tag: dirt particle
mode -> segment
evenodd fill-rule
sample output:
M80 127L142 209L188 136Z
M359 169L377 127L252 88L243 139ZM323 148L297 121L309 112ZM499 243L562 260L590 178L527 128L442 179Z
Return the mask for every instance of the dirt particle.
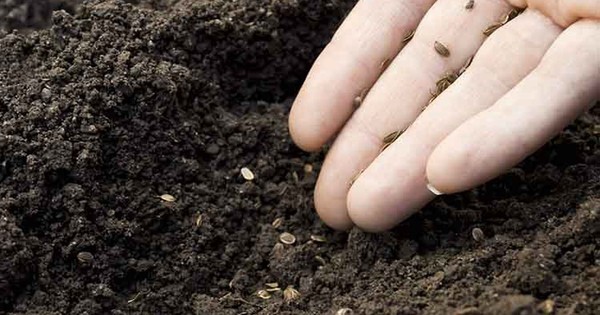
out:
M443 57L448 57L450 56L450 52L449 50L445 45L438 41L435 41L434 44L434 48L437 53Z
M308 174L312 173L313 171L313 165L311 164L305 164L304 167L304 172Z
M242 167L240 171L243 178L248 181L251 181L255 179L255 175L254 174L249 168L245 167Z
M542 314L554 314L555 308L555 302L552 300L546 300L537 305L537 310Z
M283 232L285 233L280 234L279 238L280 242L287 245L291 245L295 243L296 241L296 237L292 234L288 232Z
M206 152L209 154L213 155L217 155L219 153L220 149L220 147L216 144L213 143L213 144L208 145L207 149L206 147Z
M469 307L465 308L457 310L453 313L451 314L456 315L480 315L482 314L478 309L477 307Z

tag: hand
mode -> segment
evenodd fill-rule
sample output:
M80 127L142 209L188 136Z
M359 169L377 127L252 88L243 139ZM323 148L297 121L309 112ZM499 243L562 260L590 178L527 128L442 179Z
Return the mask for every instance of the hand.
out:
M382 231L393 227L432 200L436 194L464 191L492 179L516 164L541 146L600 98L600 0L475 0L472 9L465 8L469 0L361 0L355 7L314 64L293 106L290 116L290 132L295 142L307 151L317 150L337 135L323 165L315 190L315 205L321 218L334 229L348 229L354 224L368 231ZM504 25L500 23L514 7L528 9ZM396 131L402 131L401 135L383 151L383 138ZM488 37L482 33L493 24L501 27ZM474 54L472 64L453 82L455 77ZM416 28L413 38L408 35Z

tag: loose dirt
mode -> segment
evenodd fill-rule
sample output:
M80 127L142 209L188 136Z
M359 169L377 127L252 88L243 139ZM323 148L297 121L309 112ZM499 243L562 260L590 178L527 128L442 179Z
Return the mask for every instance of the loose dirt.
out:
M50 24L48 12L1 20L0 48L0 314L334 314L343 307L360 314L595 314L600 308L600 112L596 106L544 148L499 179L467 193L441 198L391 232L373 236L355 229L347 233L332 232L321 223L313 211L312 190L324 154L305 154L295 147L287 134L286 117L290 104L310 65L355 1L344 0L134 1L89 1L76 9L74 1L0 1L0 18L25 4L32 13L58 9ZM283 290L292 286L301 296L284 302ZM287 246L278 241L283 232L291 233L296 240ZM245 167L253 173L252 180L244 179L240 170ZM256 292L269 289L269 299L261 299ZM475 241L473 228L482 229Z

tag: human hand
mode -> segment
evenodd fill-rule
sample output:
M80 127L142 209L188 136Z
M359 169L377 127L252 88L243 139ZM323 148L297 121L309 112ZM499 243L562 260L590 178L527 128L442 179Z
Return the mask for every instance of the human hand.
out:
M484 183L510 168L540 147L600 98L600 0L475 0L472 9L466 9L468 0L360 0L314 64L292 108L289 124L292 137L301 148L310 151L317 150L338 134L323 164L315 190L315 205L321 218L334 229L348 229L354 224L368 231L382 231L393 227L432 200L436 194L460 192ZM513 9L512 5L527 10L488 36L483 34L490 26L502 21ZM441 93L474 55L472 63L453 84ZM396 131L403 131L399 137L388 136L386 140L396 140L384 149L383 139ZM416 28L413 38L408 35Z

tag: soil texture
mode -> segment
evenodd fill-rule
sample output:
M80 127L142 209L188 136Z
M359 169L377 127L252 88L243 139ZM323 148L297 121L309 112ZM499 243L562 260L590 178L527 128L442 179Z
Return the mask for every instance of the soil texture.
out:
M600 109L592 109L541 150L508 173L486 185L466 193L440 198L391 232L373 235L355 229L345 234L325 228L313 210L312 190L324 155L303 153L291 143L286 127L289 106L313 61L355 1L348 0L124 1L49 1L0 0L0 89L0 314L334 314L344 307L361 314L598 314L600 306ZM287 231L295 236L293 244L280 243L280 234ZM247 181L239 171L246 166L255 179Z

